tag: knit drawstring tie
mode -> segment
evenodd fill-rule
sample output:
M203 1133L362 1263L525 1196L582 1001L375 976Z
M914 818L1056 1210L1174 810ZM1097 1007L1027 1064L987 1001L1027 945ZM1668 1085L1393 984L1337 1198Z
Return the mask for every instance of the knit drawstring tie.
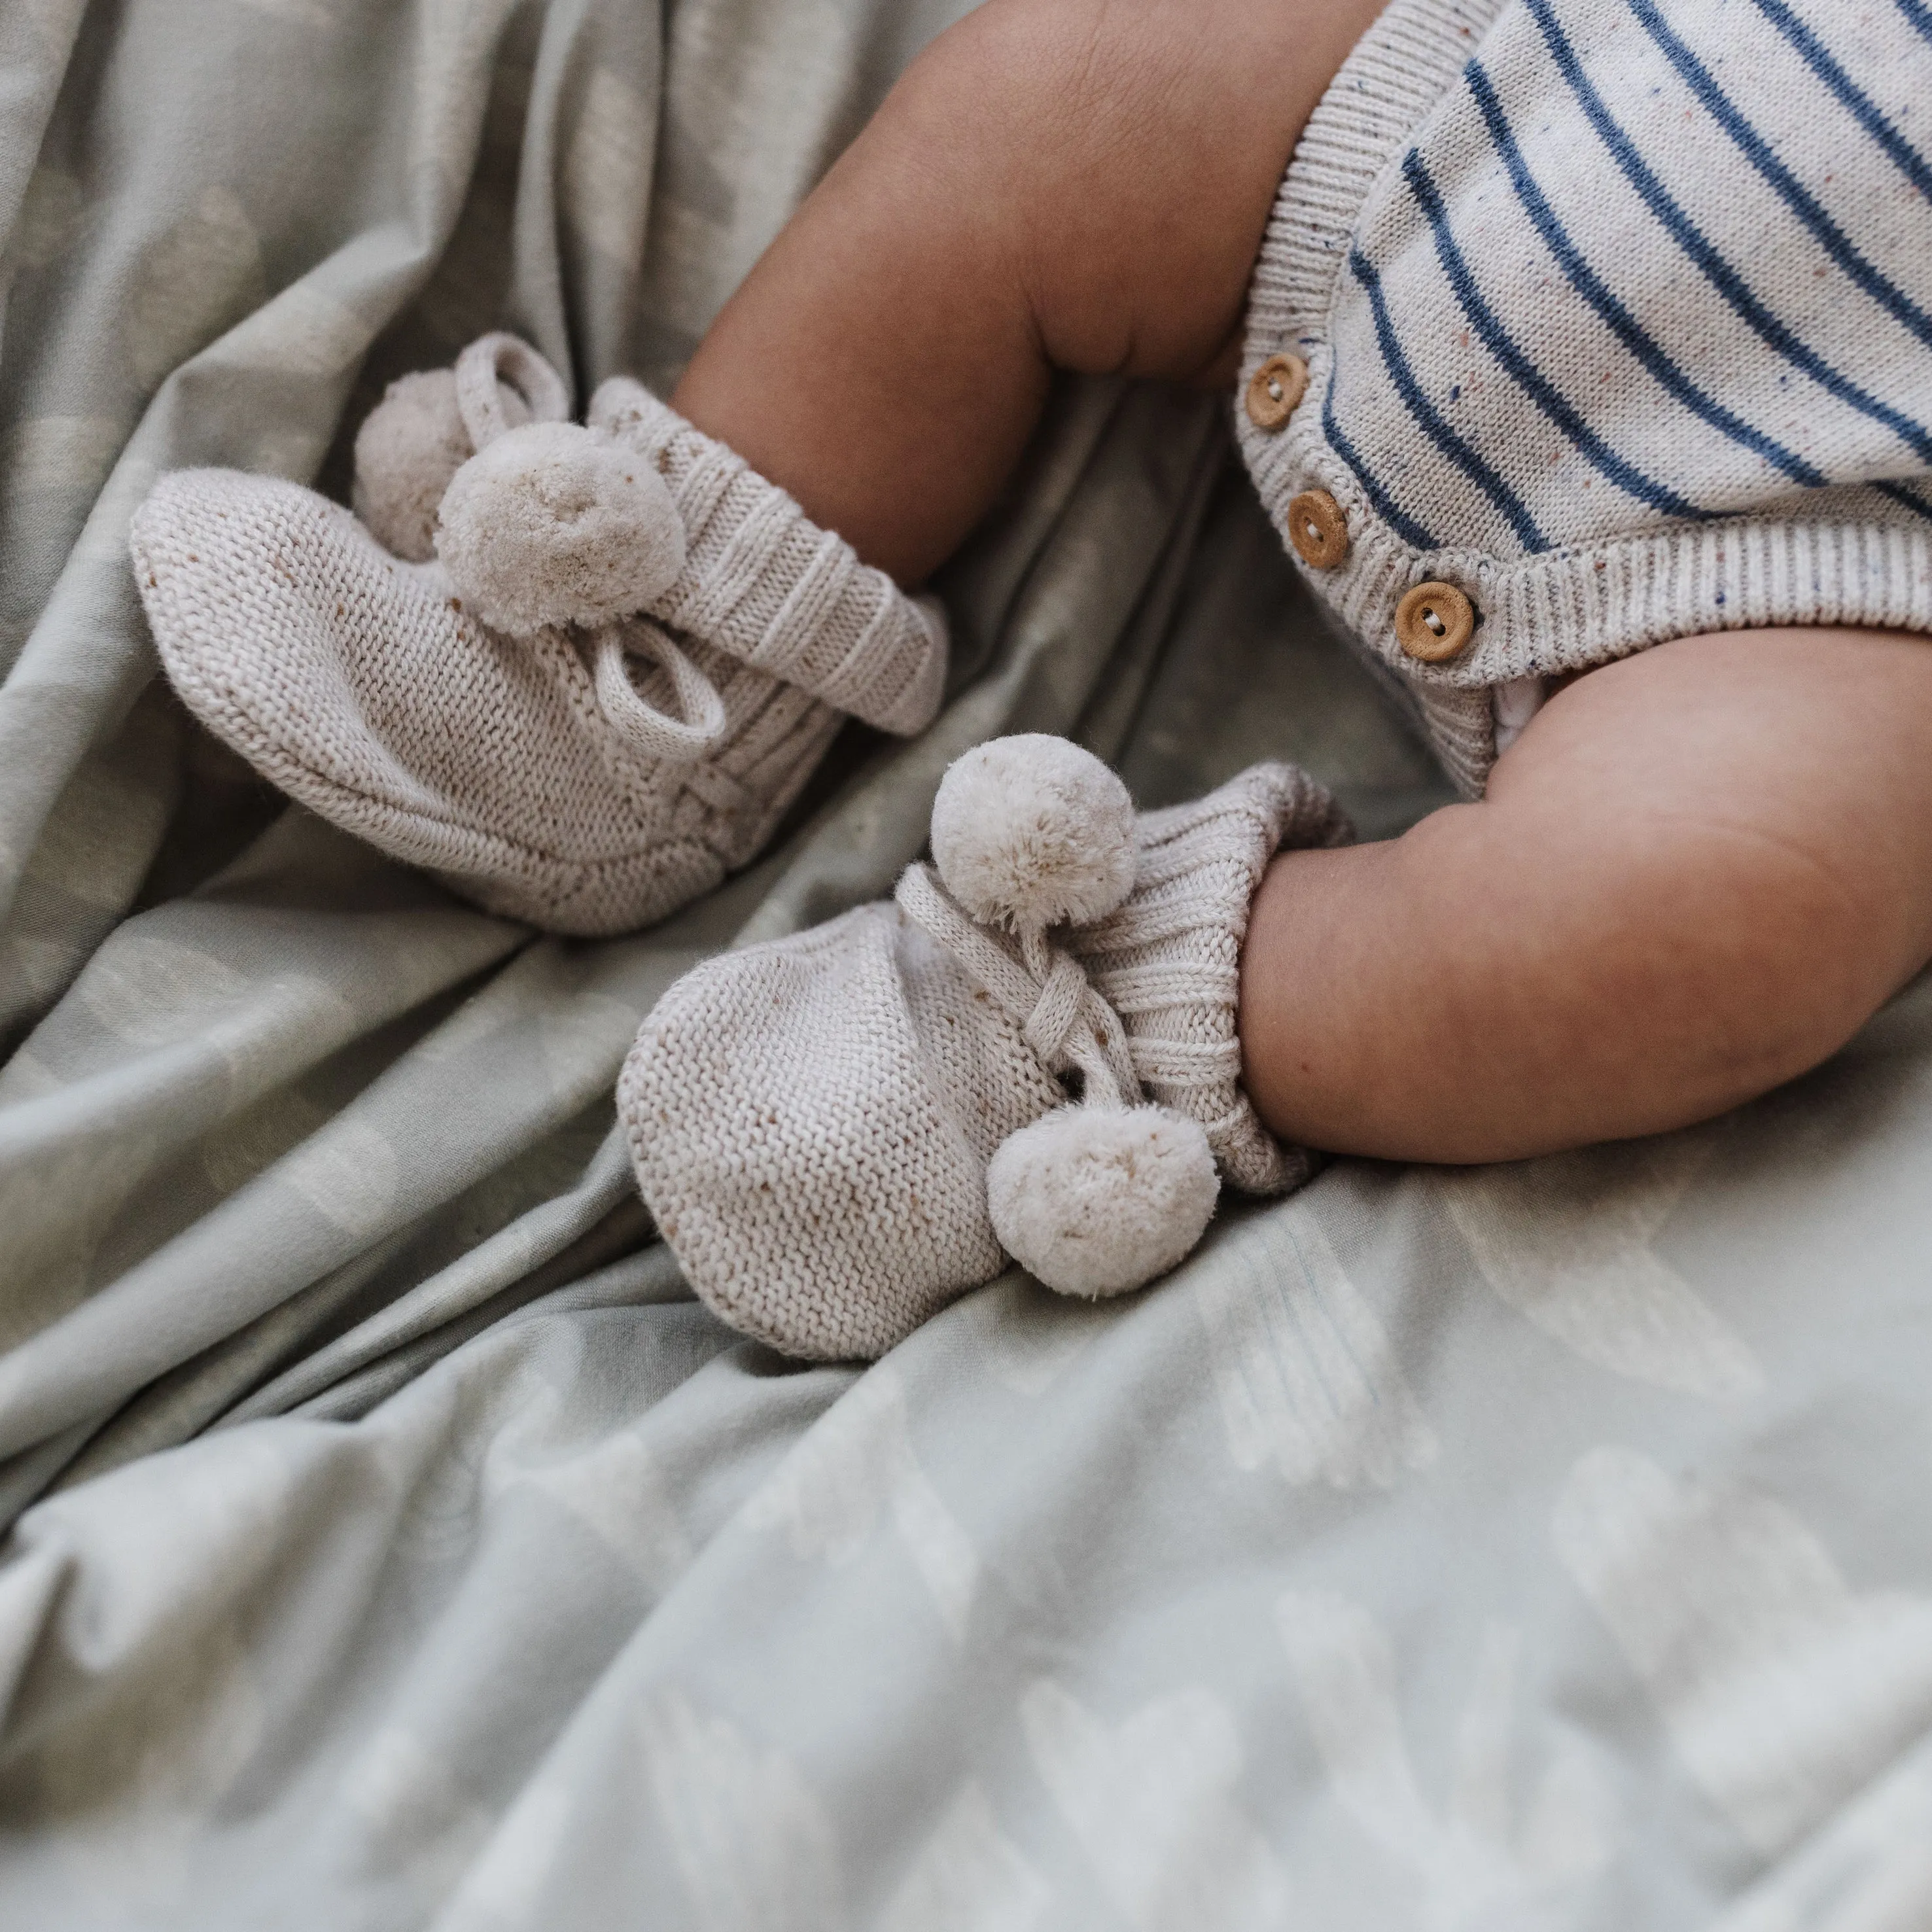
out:
M934 867L915 863L902 876L895 895L900 910L945 951L997 1006L1051 1074L1079 1076L1080 1096L1010 1134L994 1151L986 1168L988 1219L1001 1245L1043 1282L1064 1292L1099 1298L1135 1288L1178 1262L1196 1244L1212 1213L1220 1184L1213 1150L1194 1120L1148 1101L1124 1022L1071 952L1047 936L1117 914L1132 892L1138 862L1132 802L1118 777L1090 754L1064 740L1024 734L976 748L950 767L935 802L932 827Z
M970 980L993 1000L1047 1070L1058 1076L1076 1071L1082 1078L1083 1104L1113 1112L1143 1103L1144 1097L1124 1024L1118 1013L1092 984L1079 961L1035 930L1010 938L972 919L926 865L916 862L901 877L894 896L902 910L957 962Z

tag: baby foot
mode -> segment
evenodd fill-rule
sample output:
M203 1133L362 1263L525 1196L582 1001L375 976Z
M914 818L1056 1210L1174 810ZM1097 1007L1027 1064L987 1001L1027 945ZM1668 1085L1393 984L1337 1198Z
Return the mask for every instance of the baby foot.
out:
M910 868L892 902L864 907L813 932L710 960L672 987L647 1018L620 1079L619 1098L644 1196L697 1292L728 1322L792 1354L824 1359L876 1356L1013 1257L1061 1292L1099 1297L1140 1286L1185 1257L1210 1216L1221 1174L1248 1191L1277 1191L1306 1177L1306 1156L1273 1142L1241 1094L1234 1025L1239 944L1255 880L1278 844L1334 843L1346 831L1328 794L1292 767L1258 766L1193 806L1136 819L1124 786L1100 762L1064 740L1034 736L995 741L956 763L942 785L932 819L936 868Z
M946 644L938 607L909 599L776 488L633 384L606 385L608 427L568 424L563 384L527 345L500 335L472 344L454 369L403 379L358 436L356 501L374 527L298 485L227 470L187 470L164 477L136 518L131 543L139 586L167 674L195 715L290 796L404 862L424 866L485 908L570 934L608 934L647 925L709 890L760 850L848 712L899 732L921 729L938 704Z

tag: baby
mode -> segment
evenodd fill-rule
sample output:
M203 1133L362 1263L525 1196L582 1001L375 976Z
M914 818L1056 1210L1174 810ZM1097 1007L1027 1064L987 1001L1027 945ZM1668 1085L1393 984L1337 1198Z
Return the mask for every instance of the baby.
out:
M646 1197L696 1286L730 1319L800 1354L871 1354L1015 1253L1057 1287L1108 1293L1170 1266L1199 1234L1220 1178L1264 1192L1304 1176L1309 1150L1444 1162L1503 1160L1685 1125L1764 1091L1831 1054L1932 954L1932 136L1920 135L1932 12L1916 0L989 0L922 55L723 310L673 398L674 409L903 587L921 582L985 512L1028 440L1057 369L1234 386L1240 446L1270 517L1364 653L1397 677L1466 797L1390 842L1351 845L1319 788L1286 767L1260 767L1198 805L1135 820L1112 776L1056 741L1004 740L962 761L935 808L933 874L916 867L893 903L700 967L648 1019L620 1088Z
M1829 1054L1932 952L1932 140L1916 143L1932 15L1908 0L992 0L931 47L750 276L706 339L673 400L902 582L920 580L980 517L1031 430L1054 368L1238 385L1240 442L1262 499L1310 577L1369 654L1404 677L1450 770L1472 796L1390 842L1334 848L1318 813L1224 924L1239 937L1240 1083L1264 1127L1288 1146L1438 1162L1502 1160L1687 1124L1765 1090ZM674 1246L758 1300L784 1276L783 1241L731 1264L758 1202L736 1207L717 1152L686 1148L648 1103L696 1076L693 1024L745 1004L716 982L752 975L808 1000L808 976L736 959L707 969L648 1023L625 1084L642 1172ZM852 1190L896 1157L857 1118L832 1126ZM823 1319L868 1279L859 1242L823 1271ZM784 1082L819 1121L836 1098L799 1060ZM1072 941L1102 994L1123 953ZM941 796L934 854L956 890Z

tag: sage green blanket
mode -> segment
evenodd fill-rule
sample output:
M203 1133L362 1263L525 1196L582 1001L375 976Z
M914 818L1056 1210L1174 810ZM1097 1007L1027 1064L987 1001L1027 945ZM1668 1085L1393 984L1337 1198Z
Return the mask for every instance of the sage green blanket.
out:
M1218 404L1152 390L1069 389L1010 498L946 580L961 658L948 708L917 744L849 734L776 851L705 904L633 939L565 944L482 916L280 802L190 725L158 677L124 558L127 518L160 470L217 461L343 486L345 438L386 380L499 325L526 332L583 391L620 368L662 386L786 214L956 0L8 0L0 19L0 1924L10 1928L699 1928L699 1932L1250 1928L1912 1932L1932 1915L1932 984L1913 988L1816 1076L1698 1132L1517 1167L1451 1174L1343 1162L1289 1202L1229 1212L1174 1278L1120 1305L1071 1306L1014 1275L967 1299L872 1370L794 1366L727 1333L692 1300L634 1198L609 1097L620 1058L656 994L708 950L798 928L883 891L920 847L938 774L963 746L1004 729L1066 730L1119 761L1144 804L1184 798L1262 754L1297 757L1336 783L1366 832L1394 830L1444 795L1416 744L1302 598L1234 466Z

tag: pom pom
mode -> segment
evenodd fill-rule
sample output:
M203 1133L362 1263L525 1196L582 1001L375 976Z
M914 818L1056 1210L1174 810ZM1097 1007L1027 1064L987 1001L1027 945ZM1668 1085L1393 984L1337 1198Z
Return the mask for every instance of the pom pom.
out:
M352 504L356 514L384 547L408 562L427 562L434 554L437 508L452 478L473 452L459 408L454 371L445 368L407 374L390 383L381 401L364 421L356 438ZM529 411L521 397L505 387L500 392L506 416L513 424L528 421Z
M596 626L642 610L675 581L685 565L685 534L676 506L662 478L644 457L587 429L562 422L533 423L500 436L461 467L442 501L436 548L459 596L493 627L522 635L550 625Z
M1133 885L1136 859L1132 801L1120 779L1099 759L1066 740L1042 734L1022 734L993 740L967 752L947 770L936 797L931 825L934 862L947 888L975 919L1036 932L1064 921L1083 925L1105 916L1123 903Z
M1220 1184L1206 1136L1196 1122L1151 1105L1116 1112L1076 1106L1056 1109L1001 1143L988 1171L988 1204L993 1228L1003 1246L1045 1285L1063 1293L1096 1299L1136 1288L1178 1264L1196 1244L1214 1210Z

